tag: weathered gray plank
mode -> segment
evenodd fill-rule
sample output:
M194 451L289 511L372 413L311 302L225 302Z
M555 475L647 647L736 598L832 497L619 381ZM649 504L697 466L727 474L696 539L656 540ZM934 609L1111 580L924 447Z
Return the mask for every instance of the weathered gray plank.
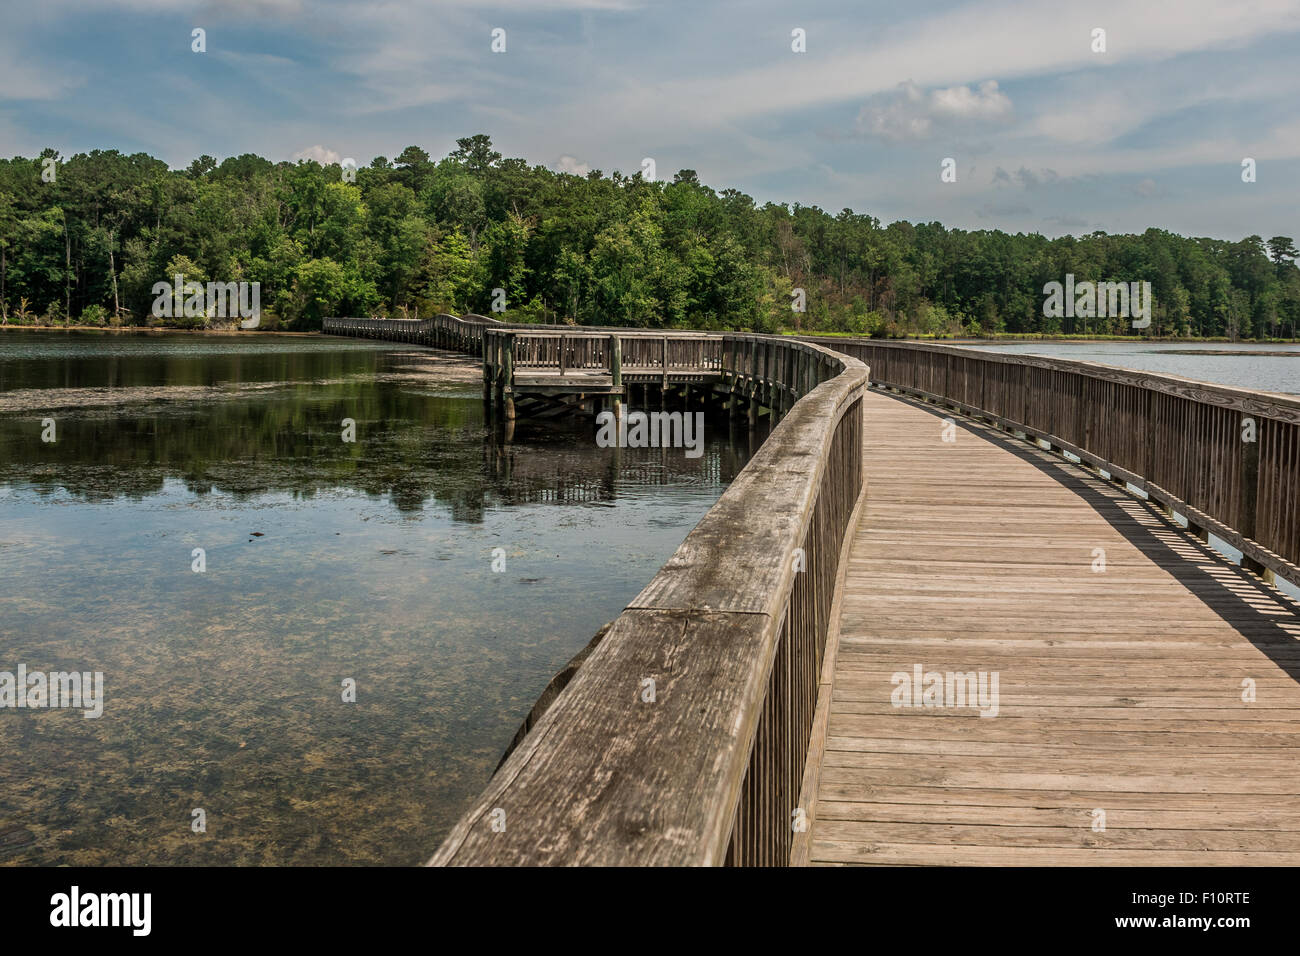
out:
M1300 726L1300 616L1295 603L1175 527L1166 516L1083 469L967 421L953 446L941 447L936 424L943 411L872 393L867 418L869 498L848 561L826 736L811 748L822 753L806 859L813 864L1028 865L1300 864L1300 764L1293 760ZM926 671L999 671L999 716L982 719L974 708L899 708L892 705L893 675L920 663ZM1106 548L1107 571L1092 572L1093 547ZM1255 680L1256 700L1241 700L1243 678ZM1106 831L1092 830L1096 809L1107 811Z

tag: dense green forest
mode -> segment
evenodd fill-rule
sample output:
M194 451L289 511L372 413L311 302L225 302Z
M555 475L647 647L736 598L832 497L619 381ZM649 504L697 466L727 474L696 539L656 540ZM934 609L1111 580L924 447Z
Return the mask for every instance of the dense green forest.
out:
M180 172L149 156L98 150L63 160L51 149L34 159L0 160L0 318L5 324L214 325L214 318L158 319L151 314L154 284L182 273L186 281L260 282L263 329L313 330L325 315L427 316L440 311L491 313L495 289L503 289L506 320L699 329L802 330L880 335L1025 333L1136 334L1122 318L1045 318L1043 286L1072 272L1078 281L1150 281L1155 303L1149 335L1255 337L1294 336L1300 313L1300 270L1291 238L1251 236L1238 242L1179 236L1153 228L1140 235L1092 234L1077 238L948 229L937 223L891 223L846 209L834 216L814 206L759 205L736 189L713 190L684 169L669 184L595 170L582 177L500 156L486 136L477 134L439 161L415 146L354 171L305 161L294 164L245 155L219 162L205 155ZM806 290L806 312L791 309L795 288Z

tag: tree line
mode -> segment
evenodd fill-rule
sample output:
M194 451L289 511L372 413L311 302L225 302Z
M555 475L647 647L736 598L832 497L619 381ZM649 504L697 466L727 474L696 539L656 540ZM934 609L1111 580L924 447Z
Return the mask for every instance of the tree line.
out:
M212 326L224 321L210 316L159 318L153 314L155 283L259 282L263 329L311 330L329 315L424 317L440 312L493 314L512 321L671 328L836 332L864 335L1139 334L1125 318L1044 314L1044 286L1072 274L1077 282L1151 282L1154 304L1148 336L1294 337L1300 313L1300 256L1291 238L1251 236L1236 242L1149 229L1140 235L1091 234L1079 237L949 229L938 223L889 223L845 208L835 216L815 206L759 204L737 189L714 190L685 168L668 183L597 170L579 176L501 156L483 134L465 138L440 161L414 145L357 170L309 161L275 163L250 153L219 162L205 154L180 171L149 155L97 150L63 159L49 148L38 157L0 160L0 320L5 324L120 326Z

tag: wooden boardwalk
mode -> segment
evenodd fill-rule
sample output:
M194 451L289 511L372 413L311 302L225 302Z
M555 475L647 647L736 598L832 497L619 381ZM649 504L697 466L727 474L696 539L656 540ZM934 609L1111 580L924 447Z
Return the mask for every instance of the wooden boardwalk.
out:
M836 635L832 632L823 677L834 689L820 698L803 792L812 828L796 838L793 862L819 864L1157 865L1300 864L1300 607L1209 549L1158 510L1090 471L1000 432L958 417L952 442L943 441L943 411L872 390L866 398L867 498L851 541ZM912 675L917 664L926 672L998 673L998 715L982 718L975 707L895 707L893 674ZM1246 680L1254 681L1255 702L1242 701Z
M780 425L669 560L565 680L430 861L436 865L1147 864L1300 864L1300 607L1267 582L1300 582L1300 399L1086 362L924 343L513 325L439 315L428 321L327 318L325 331L455 348L483 356L483 396L508 445L517 410L538 418L636 400L645 407L679 388L682 403L723 400L732 422L767 414ZM866 388L868 380L1035 435L1143 488L1147 502L1084 467L964 417L946 426L940 407ZM1196 538L1210 531L1243 551L1238 568ZM967 689L967 677L989 700L947 699ZM658 687L649 701L625 689ZM1189 516L1187 532L1163 508Z

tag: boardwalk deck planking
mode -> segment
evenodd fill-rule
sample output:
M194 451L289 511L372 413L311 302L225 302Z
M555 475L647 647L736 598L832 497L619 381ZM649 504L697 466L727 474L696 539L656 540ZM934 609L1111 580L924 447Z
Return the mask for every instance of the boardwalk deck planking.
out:
M958 418L954 442L942 441L945 411L873 390L866 399L867 497L850 546L827 697L815 723L804 797L812 828L795 846L793 861L822 865L1119 865L1300 864L1300 620L1295 603L1186 533L1159 510L1090 471L987 426ZM985 719L973 708L895 708L891 675L919 664L928 671L999 672L999 714ZM1241 700L1246 677L1256 681L1256 702ZM1093 571L1096 548L1105 549L1105 572ZM1096 809L1105 810L1105 831L1092 829Z

